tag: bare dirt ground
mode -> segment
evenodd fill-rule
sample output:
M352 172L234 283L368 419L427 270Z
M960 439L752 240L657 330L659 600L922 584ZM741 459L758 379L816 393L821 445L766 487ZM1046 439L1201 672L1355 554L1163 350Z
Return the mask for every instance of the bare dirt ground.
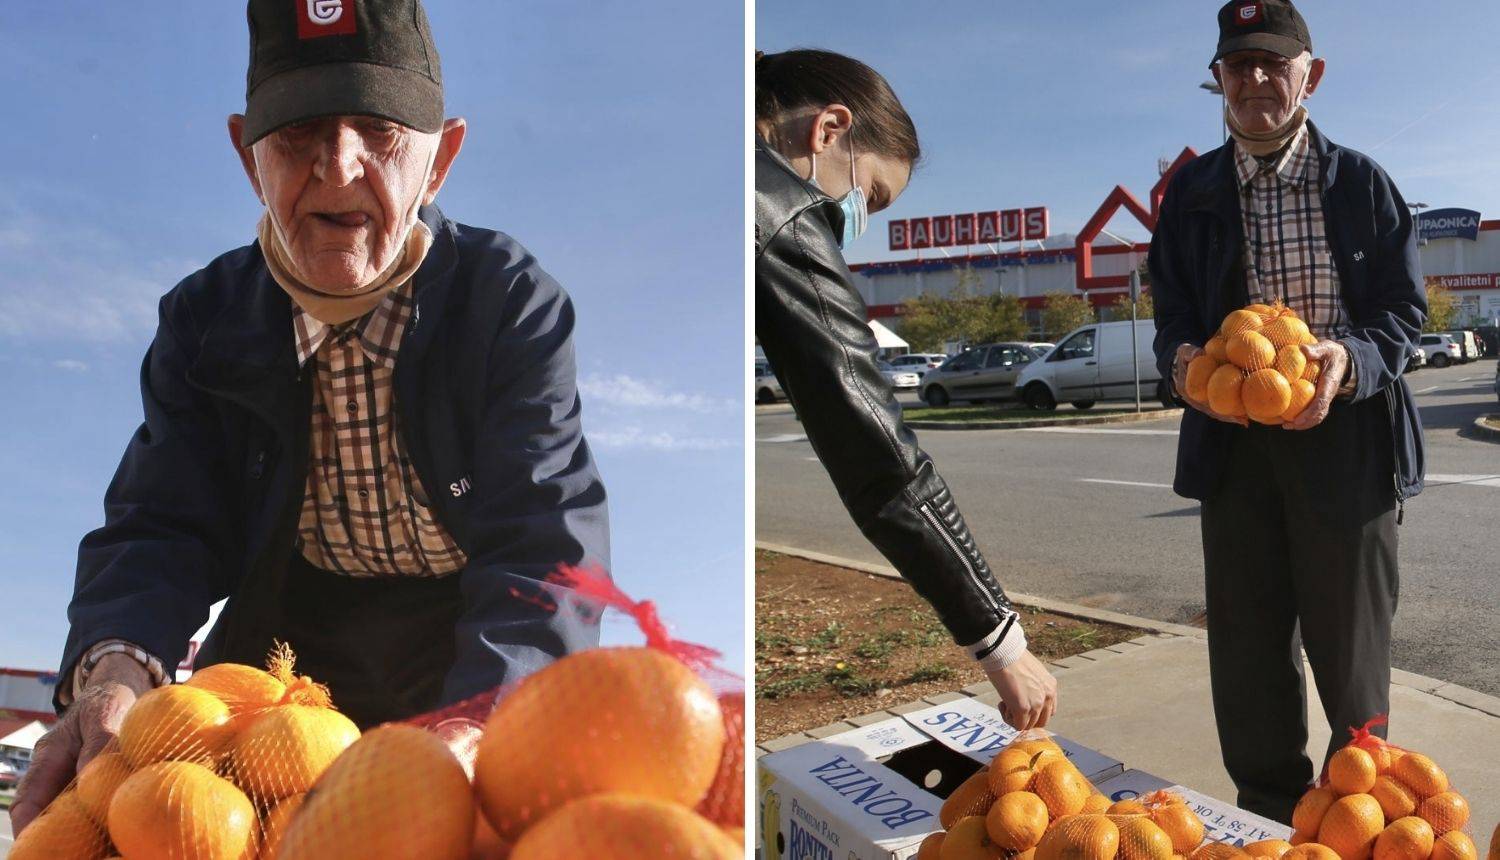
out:
M760 742L985 680L982 672L954 643L929 606L904 582L760 550L756 554L755 657L756 741ZM1032 652L1046 662L1134 638L1140 631L1022 608L1022 621Z

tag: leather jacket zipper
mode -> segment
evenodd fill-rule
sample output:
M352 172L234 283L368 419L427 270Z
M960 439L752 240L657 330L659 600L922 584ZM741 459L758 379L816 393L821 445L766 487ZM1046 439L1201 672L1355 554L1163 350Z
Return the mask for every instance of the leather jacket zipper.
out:
M985 598L992 609L1003 617L1009 614L998 603L991 592L984 586L971 562L930 504L924 501L919 507L919 511L939 535L959 560L975 587Z

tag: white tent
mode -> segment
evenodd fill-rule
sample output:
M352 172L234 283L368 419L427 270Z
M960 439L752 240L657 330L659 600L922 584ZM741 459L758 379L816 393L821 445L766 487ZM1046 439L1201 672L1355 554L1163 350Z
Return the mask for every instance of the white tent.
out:
M878 321L870 320L868 324L876 338L878 347L883 350L904 350L910 348L908 343Z
M33 720L20 726L0 737L0 753L10 750L23 750L28 753L33 749L36 742L45 733L46 728L40 720Z

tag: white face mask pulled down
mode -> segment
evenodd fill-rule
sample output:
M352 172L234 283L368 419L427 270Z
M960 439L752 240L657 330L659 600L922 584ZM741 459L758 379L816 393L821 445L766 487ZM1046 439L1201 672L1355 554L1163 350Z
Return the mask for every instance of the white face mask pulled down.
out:
M1305 73L1303 80L1298 86L1295 106L1288 118L1278 127L1265 132L1247 132L1238 125L1226 98L1223 104L1224 118L1229 134L1243 150L1253 156L1264 157L1275 154L1287 145L1306 123L1309 114L1302 102L1309 74Z
M337 325L359 318L375 308L390 291L407 282L421 265L433 241L432 232L418 217L422 197L429 180L437 152L434 145L414 199L402 219L405 224L396 258L370 283L353 293L327 293L310 285L291 255L284 228L276 219L271 207L267 205L257 225L257 236L270 273L276 282L302 310L321 322ZM256 156L257 172L261 169Z
M854 164L855 155L851 135L846 133L845 137L849 142L851 190L836 201L844 213L844 229L839 241L840 248L845 248L864 233L868 225L868 211L866 197L856 180ZM808 182L822 190L816 178L816 152L811 154L811 170Z

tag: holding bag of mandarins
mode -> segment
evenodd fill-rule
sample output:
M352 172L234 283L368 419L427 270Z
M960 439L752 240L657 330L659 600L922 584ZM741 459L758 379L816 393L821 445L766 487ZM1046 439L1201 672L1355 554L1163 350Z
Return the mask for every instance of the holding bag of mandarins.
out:
M1187 394L1195 400L1209 404L1214 411L1226 416L1248 418L1261 424L1278 425L1292 422L1313 399L1320 368L1318 361L1309 361L1301 348L1318 341L1294 311L1278 302L1272 305L1254 304L1227 314L1218 332L1204 345L1204 354L1191 361L1187 369Z
M670 638L650 601L632 602L603 575L565 568L552 578L584 597L583 604L550 609L599 613L610 607L631 614L645 635L645 647L599 648L573 653L515 683L403 723L385 723L362 734L314 679L294 674L295 656L283 645L272 654L266 671L236 663L210 666L183 683L147 692L126 714L118 736L20 836L9 853L11 860L101 860L116 855L133 860L387 860L539 860L568 857L729 859L743 857L744 699L742 679L714 665L716 652Z
M1424 754L1395 746L1370 732L1386 720L1379 716L1358 729L1351 729L1352 741L1332 756L1319 783L1305 794L1293 812L1294 843L1303 846L1315 845L1345 860L1478 860L1478 849L1467 828L1471 814L1468 801L1450 782L1442 767Z

